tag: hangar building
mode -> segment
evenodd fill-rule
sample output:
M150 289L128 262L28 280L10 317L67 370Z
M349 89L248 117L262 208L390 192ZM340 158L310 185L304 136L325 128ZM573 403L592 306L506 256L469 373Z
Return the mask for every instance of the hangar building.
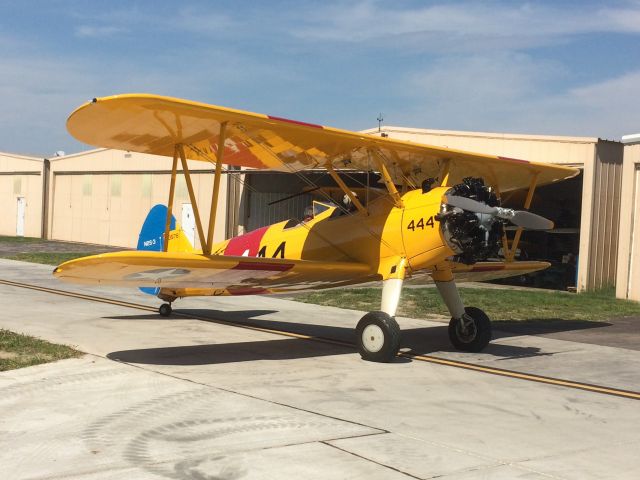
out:
M621 143L589 137L564 137L430 130L388 126L364 131L370 134L533 161L549 162L579 167L583 173L567 182L538 188L531 210L555 220L556 227L552 233L526 232L520 244L521 258L549 260L555 265L536 280L538 286L576 287L579 291L615 284L617 275L618 241L623 165L623 147ZM45 159L0 153L0 200L7 206L0 222L0 234L32 236L126 247L135 247L140 226L148 210L156 203L165 203L168 195L171 159L118 150L98 149L71 155ZM321 185L325 193L335 186L324 170L296 175L273 172L244 170L224 172L215 230L215 241L295 216L302 219L304 209L318 193L314 188ZM214 169L201 162L189 162L200 212L209 212ZM198 245L192 207L183 177L179 175L173 213ZM374 186L378 178L362 173L351 173L345 180L352 185L367 183ZM524 195L516 195L507 200L507 206L521 207ZM335 198L341 197L340 191L334 188ZM202 213L203 223L208 215Z
M624 150L623 177L621 196L624 200L621 207L620 218L618 264L616 287L616 297L640 301L640 134L623 136Z
M0 153L0 201L7 207L0 223L0 234L32 236L58 240L135 248L140 228L149 210L156 204L167 202L171 173L171 158L107 149L98 149L46 160ZM199 208L206 213L210 210L214 170L202 162L188 161ZM195 232L193 210L183 175L178 175L175 194L174 215L185 227L185 231L199 249L199 241ZM214 241L226 239L227 185L221 181L221 195L218 204Z
M42 224L44 203L43 204L44 168L45 162L40 158L4 153L0 153L0 203L3 207L0 217L0 235L11 235L37 237L42 237L44 232Z
M583 171L579 176L567 181L537 189L531 210L555 221L557 227L550 233L527 232L523 237L523 250L537 250L528 254L530 259L545 258L555 265L544 274L549 274L558 266L568 278L571 272L572 257L576 257L575 285L579 291L601 288L616 283L617 246L621 197L623 147L621 143L592 137L549 136L433 130L389 126L367 130L364 133L383 135L403 140L533 161L560 164L579 168ZM514 199L506 206L521 207L522 203Z

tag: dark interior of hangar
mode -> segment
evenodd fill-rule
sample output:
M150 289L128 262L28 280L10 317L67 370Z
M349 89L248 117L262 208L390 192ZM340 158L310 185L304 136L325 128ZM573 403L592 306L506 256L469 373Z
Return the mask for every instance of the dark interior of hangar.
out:
M527 231L523 232L516 256L516 260L542 260L552 263L550 268L524 276L507 278L495 281L497 283L556 289L573 289L576 285L576 277L579 248L581 205L582 201L583 173L581 172L578 176L562 182L537 188L529 210L553 221L555 225L552 231ZM526 191L521 190L503 197L503 206L521 209L525 201ZM507 227L509 239L513 238L515 227Z
M340 203L344 194L327 172L323 170L295 174L270 172L264 171L254 172L245 175L244 190L239 209L244 213L244 220L245 232L285 220L292 219L300 221L304 218L306 208L315 200L327 202ZM342 172L341 177L349 188L357 194L363 203L367 203L367 196L375 196L384 186L379 183L380 176L374 173L352 172Z
M537 188L531 206L531 211L554 221L555 227L550 231L525 231L522 235L516 255L516 260L541 260L551 262L551 268L524 276L512 277L495 281L497 283L555 289L571 289L575 287L579 242L583 173L576 177L560 183ZM340 202L344 195L326 171L309 172L294 174L259 171L245 175L245 187L240 206L243 213L245 232L267 225L290 219L303 220L305 210L314 200ZM383 188L378 174L358 172L341 173L346 184L366 203L367 195L373 196ZM521 210L527 194L525 189L503 195L503 206ZM515 227L507 227L507 234L510 240L514 237Z

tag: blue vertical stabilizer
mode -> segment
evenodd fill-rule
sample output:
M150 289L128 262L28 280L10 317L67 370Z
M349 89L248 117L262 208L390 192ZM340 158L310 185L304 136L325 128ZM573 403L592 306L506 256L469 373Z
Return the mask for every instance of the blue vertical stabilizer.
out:
M149 212L144 222L139 235L137 246L137 250L150 251L163 251L163 241L167 211L167 206L160 204L153 207ZM153 295L157 295L159 291L159 287L141 287L140 290L145 293ZM176 220L172 215L171 219L170 230L176 229Z

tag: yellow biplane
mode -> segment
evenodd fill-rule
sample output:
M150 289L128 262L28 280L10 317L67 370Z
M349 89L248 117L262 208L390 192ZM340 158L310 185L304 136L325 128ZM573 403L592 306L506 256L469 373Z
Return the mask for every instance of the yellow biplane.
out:
M382 280L381 311L370 312L361 319L356 328L360 356L368 361L388 362L396 356L400 345L400 329L394 318L405 279L434 281L452 317L448 335L456 349L480 352L491 339L491 321L480 309L463 305L454 280L483 279L527 273L549 267L548 262L514 261L522 229L553 229L553 222L527 211L536 187L569 178L579 173L576 169L406 142L179 99L143 94L126 94L94 99L73 112L67 122L68 131L77 139L90 145L173 157L172 172L167 205L152 209L142 230L138 250L95 255L63 263L53 271L60 280L82 284L127 285L146 288L166 302L159 307L160 315L170 315L172 301L187 296L246 295L335 287ZM345 196L343 202L317 201L303 219L285 221L214 244L213 239L220 180L225 166L272 170L295 173L311 169L325 169ZM194 250L174 222L172 210L179 165L184 176L194 211L201 251ZM215 176L207 231L198 211L187 160L215 163ZM357 195L340 174L351 171L373 172L381 178L377 194L366 200ZM521 211L500 207L501 194L527 188L526 200ZM503 226L510 222L518 227L513 239L508 239ZM496 260L500 248L504 258Z

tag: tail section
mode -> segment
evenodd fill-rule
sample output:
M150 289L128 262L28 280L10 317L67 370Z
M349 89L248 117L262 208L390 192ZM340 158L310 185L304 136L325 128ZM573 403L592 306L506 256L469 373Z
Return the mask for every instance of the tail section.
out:
M149 212L144 222L139 235L137 246L137 250L150 251L163 251L164 243L164 236L167 212L167 206L160 204L153 207ZM188 239L172 215L170 226L170 232L167 251L176 252L189 252L193 251L193 247ZM151 287L139 288L142 292L153 295L157 295L160 289Z
M147 215L140 232L136 250L153 251L163 251L163 241L167 211L167 207L158 203L151 209ZM172 232L176 227L176 221L172 215L170 229Z

